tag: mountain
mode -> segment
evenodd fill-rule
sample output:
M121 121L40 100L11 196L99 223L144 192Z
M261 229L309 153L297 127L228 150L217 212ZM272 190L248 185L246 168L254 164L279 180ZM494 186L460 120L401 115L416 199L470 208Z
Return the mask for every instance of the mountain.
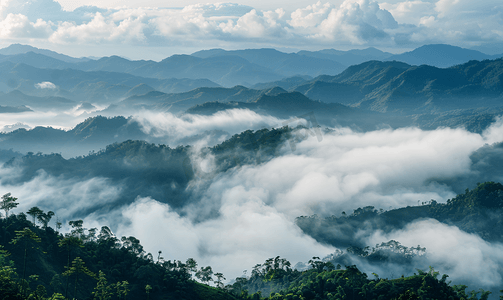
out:
M31 51L25 53L10 55L0 56L0 62L6 61L14 63L21 63L29 65L37 68L62 69L70 68L75 64L67 62L42 54Z
M24 54L30 52L43 55L49 57L65 62L70 63L76 63L88 61L90 60L87 58L76 58L72 57L52 51L51 50L41 49L27 45L17 44L12 44L5 48L0 49L0 55L13 55Z
M368 232L379 230L389 232L403 229L406 225L418 219L431 218L450 225L454 225L465 232L475 233L486 241L503 242L503 233L497 229L499 224L503 224L502 214L503 210L503 185L495 182L477 183L477 187L472 190L466 189L466 191L449 200L444 205L433 200L417 206L411 206L379 212L371 206L355 209L353 213L339 217L333 216L324 219L313 217L301 217L296 219L296 224L307 234L313 237L320 242L337 247L364 246L365 238L361 229L362 224L366 224Z
M318 57L301 55L293 53L284 53L274 49L252 49L228 51L220 49L213 49L195 52L191 55L201 58L223 57L236 56L243 58L252 63L269 69L284 76L304 75L313 76L317 76L323 74L334 75L343 71L347 66L333 60Z
M145 108L170 112L175 113L183 111L195 105L216 101L225 102L235 101L248 102L254 101L265 93L272 92L269 90L256 90L247 88L243 86L236 86L232 88L224 88L220 87L214 88L206 87L198 88L188 92L180 93L174 93L170 94L153 91L143 95L132 96L120 102L114 109L126 109L143 107ZM287 92L283 90L274 89L274 91L281 92Z
M61 110L67 110L72 108L78 104L71 100L61 97L48 96L44 97L29 96L17 90L11 92L6 94L0 94L0 105L9 106L23 106L22 111L30 111L31 109L26 108L26 106L38 110L45 111L54 109Z
M472 60L477 60L494 59L502 57L503 54L497 55L488 55L478 51L444 44L434 44L430 45L424 45L412 51L397 55L391 56L384 60L392 61L394 60L404 62L411 65L428 65L441 68L445 68L459 64L462 64Z
M23 112L32 111L31 109L23 105L19 106L1 106L0 104L0 113L18 113Z
M372 61L350 67L340 74L335 76L320 76L307 83L299 85L293 90L301 92L311 98L327 102L339 102L346 105L384 112L399 112L405 114L413 114L460 109L470 109L482 107L494 107L501 106L501 96L503 92L503 87L501 83L503 71L503 58L494 60L474 61L444 69L425 65L415 66L395 61L386 62Z
M16 151L25 153L30 152L57 153L62 153L66 156L84 155L96 149L100 149L113 142L121 142L130 139L145 139L146 135L141 129L139 124L123 117L106 118L101 116L86 119L84 122L78 124L72 129L67 131L48 127L43 127L39 126L32 129L21 128L7 133L0 133L0 148L5 150L12 149Z
M299 85L307 82L313 79L312 77L308 76L295 76L293 77L285 78L281 80L277 81L262 83L258 83L252 86L251 88L256 89L266 89L275 87L279 87L284 89L287 90L291 89Z
M328 59L339 63L345 66L360 64L367 61L374 60L385 60L394 54L386 52L384 52L375 48L371 47L364 49L357 49L346 51L337 50L333 49L327 49L316 51L309 51L303 50L296 53L299 55L323 59Z
M134 87L143 84L147 85L153 89L168 92L185 92L202 86L217 87L217 84L207 79L159 79L135 76L124 73L97 71L92 71L88 72L71 69L50 69L38 68L21 63L16 63L5 61L0 63L0 91L9 92L16 89L26 94L37 96L49 96L64 97L76 101L110 103L126 97L136 92L141 93L146 93L145 89L134 89Z
M393 115L374 112L353 108L337 103L325 103L318 101L311 100L299 92L289 92L279 89L271 92L261 94L256 100L249 102L239 102L235 101L223 102L218 101L212 102L208 102L191 107L185 112L192 114L210 115L228 109L248 109L261 114L269 115L288 120L282 124L294 127L300 124L307 124L299 119L304 119L308 122L308 126L317 127L318 125L322 127L328 126L333 127L343 126L352 128L356 130L375 130L380 124L388 124L388 126L397 127L408 125L404 119Z
M96 60L90 60L73 66L74 69L85 71L102 71L123 73L127 73L142 76L138 74L134 74L136 69L141 67L145 65L156 64L156 62L152 61L138 60L140 61L133 61L123 58L119 56L112 56L100 58Z

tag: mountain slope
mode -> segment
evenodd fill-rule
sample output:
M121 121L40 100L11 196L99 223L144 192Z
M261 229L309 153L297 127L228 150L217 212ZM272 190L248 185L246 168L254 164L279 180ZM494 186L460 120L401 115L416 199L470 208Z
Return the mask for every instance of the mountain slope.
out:
M48 69L38 68L24 64L5 61L0 63L0 89L3 85L4 92L9 92L16 89L21 91L27 94L41 96L59 96L69 98L73 100L91 102L103 102L108 103L113 102L134 92L133 88L141 84L145 84L154 89L166 92L185 92L202 86L215 87L220 85L206 79L159 79L135 76L129 74L123 73L99 71L93 71L87 72L79 70L69 69ZM51 84L40 85L40 83L48 82ZM146 91L137 89L136 92L144 92Z
M215 49L199 51L191 55L199 58L228 57L237 56L247 60L251 63L267 68L281 75L290 77L296 75L300 75L317 76L323 74L334 75L339 73L344 70L346 66L338 62L326 58L301 55L293 53L284 53L277 50L264 48L265 49L252 49L228 51L220 49Z
M383 112L387 111L408 114L417 114L417 113L502 106L501 98L503 93L503 58L494 60L474 61L444 69L425 65L413 66L396 61L386 62L372 61L350 67L341 74L334 76L320 76L307 83L297 86L294 90L301 92L313 99L329 102L339 102L344 104Z
M395 60L404 62L413 65L422 65L424 64L444 68L465 63L472 60L478 60L493 59L502 57L503 55L487 55L479 51L466 49L459 47L443 44L434 44L430 45L424 45L412 51L397 55L393 55L385 60L391 61Z
M5 55L13 55L22 54L26 53L31 52L53 58L64 62L71 63L76 63L83 62L91 60L87 58L76 58L62 54L49 50L36 48L28 45L16 44L12 44L5 48L0 49L0 54Z
M299 55L327 59L337 62L343 65L348 66L362 63L367 61L374 60L385 60L394 54L375 49L377 48L370 47L370 48L358 50L358 49L346 51L337 50L333 49L327 49L316 51L309 51L303 50L296 53Z

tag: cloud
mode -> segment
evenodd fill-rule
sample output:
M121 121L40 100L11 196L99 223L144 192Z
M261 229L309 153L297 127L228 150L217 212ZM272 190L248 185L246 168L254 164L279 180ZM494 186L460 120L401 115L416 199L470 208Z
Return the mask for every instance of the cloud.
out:
M197 115L193 115L189 114L178 117L170 113L157 113L149 111L143 111L133 117L142 126L142 130L147 134L155 138L165 138L168 143L172 145L181 139L197 135L204 135L209 131L221 131L226 132L232 135L249 129L253 130L276 127L284 121L274 117L261 115L246 109L232 109L219 112L209 116Z
M10 125L3 125L5 126L1 127L0 132L11 132L13 131L21 128L30 129L30 126L27 125L21 122L17 122L17 123Z
M192 256L202 265L212 265L214 270L221 271L230 279L240 275L242 270L247 269L269 257L280 255L294 262L305 261L314 255L333 250L322 246L300 233L293 223L294 218L301 215L330 215L368 205L387 209L417 204L418 199L425 202L434 199L442 203L455 195L449 186L435 183L435 179L448 178L470 173L471 153L503 132L501 124L496 124L484 135L473 134L460 129L440 129L432 131L423 131L415 128L391 129L360 133L344 129L332 134L325 134L321 142L314 136L299 143L293 151L287 142L281 150L281 155L259 165L244 165L210 178L196 178L195 180L209 180L208 184L190 185L196 201L178 211L149 198L140 198L123 210L118 231L119 235L134 235L140 238L148 251L154 252L162 250L166 258L183 260ZM500 246L488 244L478 237L434 221L425 221L410 225L406 229L388 234L370 232L369 245L395 239L407 246L421 245L432 251L427 261L418 262L421 266L430 264L459 282L466 280L477 283L496 284L500 275L495 267L474 281L470 274L470 267L467 263L457 264L464 257L477 254L476 261L491 259L499 261L500 257L490 251L500 251ZM448 252L456 253L456 258L446 258ZM472 248L460 247L469 242ZM154 227L159 234L151 236ZM433 244L438 240L442 240L441 244ZM484 281L491 276L491 281Z
M383 130L364 133L350 132L324 135L320 143L316 137L311 137L297 145L293 152L289 145L285 145L281 156L259 166L245 166L238 170L219 176L202 194L202 198L209 203L218 203L217 197L227 190L241 185L245 190L260 189L267 191L264 202L275 207L292 218L297 216L315 214L324 215L351 209L361 206L370 205L385 209L416 204L418 199L428 201L433 198L439 201L445 201L454 195L447 186L428 183L431 178L447 178L470 172L470 154L486 142L480 135L472 134L460 129L441 129L434 131L424 131L412 128L395 130Z
M35 87L41 89L55 89L57 88L56 85L51 82L43 82L35 84Z
M404 246L413 247L417 246L418 244L427 249L427 262L442 274L448 274L450 279L456 283L473 284L473 288L477 287L492 288L500 287L502 283L503 253L503 245L499 243L491 243L484 240L477 235L467 233L454 226L450 226L431 219L414 222L406 226L403 230L399 230L386 234L377 231L368 241L369 245L373 245L392 240L400 241Z
M420 19L431 17L434 13L436 16L435 4L430 2L417 0L415 1L406 1L400 2L393 4L385 3L381 3L380 6L390 12L398 23L407 24L412 24L416 25L420 24Z
M475 4L466 0L448 0L430 1L412 0L379 3L371 0L346 0L339 5L319 1L297 9L281 7L268 11L262 11L249 6L229 3L188 5L182 9L150 8L145 7L104 9L91 6L81 7L70 12L64 11L58 3L51 0L30 0L25 2L18 0L2 0L0 13L9 16L3 19L3 37L16 40L36 37L57 45L79 44L92 46L104 43L117 45L169 47L214 47L247 45L252 38L255 47L325 47L332 44L351 46L411 47L427 43L449 43L468 46L503 41L503 33L499 30L503 6L495 0ZM294 11L288 14L286 9Z
M0 167L0 186L3 191L10 192L19 199L19 205L16 212L27 212L31 207L36 206L44 210L51 210L56 212L57 216L63 220L70 220L74 218L84 217L83 214L90 214L96 212L117 200L122 188L111 184L109 179L97 177L80 181L76 179L58 178L49 175L43 170L38 171L38 174L32 179L20 184L13 184L22 174L20 169L16 166L12 167Z
M279 255L295 262L308 260L314 255L321 255L334 251L329 247L322 246L309 237L304 235L293 223L291 219L261 201L261 190L246 192L238 188L222 196L222 205L219 218L207 220L199 223L193 223L188 219L171 210L169 206L147 198L139 199L123 211L124 221L116 232L120 235L133 235L140 238L143 245L150 251L163 251L165 259L176 259L184 261L189 257L196 258L200 266L211 265L215 272L222 272L230 279L241 275L244 269L248 269L268 258ZM152 232L158 233L153 237Z
M78 218L85 219L86 227L108 225L119 235L133 235L140 239L146 250L153 253L162 250L165 258L183 260L192 256L202 265L210 265L230 279L270 257L280 255L295 263L331 253L334 249L319 244L301 232L294 224L295 217L314 214L327 216L369 205L385 209L401 207L432 199L442 202L455 196L454 188L440 181L471 174L472 153L487 143L500 142L503 138L503 123L501 119L481 135L458 129L443 128L426 132L417 128L385 129L362 133L343 128L324 134L322 139L298 131L307 138L292 148L288 142L281 146L277 156L257 164L243 164L211 177L196 177L187 187L187 204L174 208L151 197L138 197L133 203L121 201L125 187L113 184L110 179L98 177L79 180L62 177L52 177L42 170L34 177L16 185L11 183L21 175L21 169L14 167L0 167L0 189L5 192L10 192L22 202L16 212L25 211L36 204L45 210L54 210L63 221ZM486 266L485 260L500 263L500 246L484 242L478 237L462 232L456 228L429 221L412 224L405 229L387 234L370 232L369 245L395 239L407 246L421 245L431 251L428 262L458 280L471 279L470 266L461 262L461 257L474 256L474 260ZM255 126L273 127L282 124L280 120L244 110L232 110L209 116L185 116L178 118L171 115L143 112L136 118L147 132L164 137L174 136L178 138L198 134L207 130L238 130ZM497 270L492 266L486 275L477 270L473 274L483 280L492 275L489 284L498 283ZM200 169L211 170L213 162L211 157L200 157ZM445 255L452 252L452 258Z
M45 21L41 19L37 19L36 22L30 22L27 17L21 14L15 14L9 13L7 17L0 22L0 37L6 39L32 38L43 39L48 38L52 32L52 28L50 24Z
M116 42L142 42L145 38L143 31L146 27L146 24L142 22L145 17L144 15L134 18L135 17L130 17L121 21L117 24L112 20L98 12L90 22L79 25L73 22L64 22L59 25L57 30L50 36L49 41L56 43L62 43L62 44L75 42L80 43L98 43L115 41Z

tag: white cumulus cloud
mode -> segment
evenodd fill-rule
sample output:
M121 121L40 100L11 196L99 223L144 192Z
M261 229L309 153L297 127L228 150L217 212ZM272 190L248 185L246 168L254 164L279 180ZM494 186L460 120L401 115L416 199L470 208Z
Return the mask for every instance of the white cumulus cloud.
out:
M42 82L35 84L35 87L41 89L56 89L57 87L54 83L45 81L47 82Z

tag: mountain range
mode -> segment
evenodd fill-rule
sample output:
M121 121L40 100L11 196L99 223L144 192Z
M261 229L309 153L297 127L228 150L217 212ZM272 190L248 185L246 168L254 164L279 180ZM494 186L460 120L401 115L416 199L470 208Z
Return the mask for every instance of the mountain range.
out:
M341 74L334 76L323 75L308 81L296 81L297 85L292 85L290 78L273 84L287 87L289 91L298 91L312 99L318 100L329 103L340 103L351 106L382 112L397 112L405 114L414 114L428 112L438 112L459 109L473 109L483 107L494 107L501 106L503 91L503 58L494 60L473 61L447 68L439 68L426 65L412 66L405 63L394 61L387 62L371 61L349 67Z
M273 49L252 49L228 51L221 49L215 49L199 51L189 55L173 55L159 62L148 60L133 61L117 56L105 57L95 60L87 58L74 58L51 51L16 44L0 50L0 62L23 63L37 68L66 70L70 69L91 72L96 72L100 71L131 74L137 77L164 79L176 78L181 79L206 79L226 87L241 85L250 87L256 84L281 80L288 77L301 76L337 75L350 66L372 60L389 61L400 61L412 65L426 64L442 68L464 63L473 60L496 59L503 55L487 55L481 52L448 45L426 45L406 53L395 55L372 48L344 51L329 49L317 51L300 51L296 53L286 53ZM0 90L7 91L5 87Z
M75 60L51 51L20 45L13 45L0 50L0 105L3 113L58 110L96 111L99 107L110 106L102 112L108 115L127 115L142 108L173 113L212 114L222 110L234 108L247 109L281 118L288 118L314 111L322 124L329 126L351 126L360 130L371 130L383 124L393 127L414 125L429 129L439 126L466 126L469 130L480 132L501 112L503 65L503 59L492 59L480 52L447 45L427 45L400 55L393 55L373 48L345 51L330 49L313 52L284 53L273 49L255 49L230 51L215 49L196 52L191 55L174 55L159 62L142 60L134 61L115 56L95 60L84 58ZM221 82L226 78L234 82L257 82L265 78L271 81L245 86L223 87L208 78ZM349 62L371 58L380 59L366 61L349 67L336 75L328 75L330 71L342 68L335 58ZM415 63L449 64L476 58L444 69L429 65L414 65L397 60L411 60ZM315 72L327 72L313 78ZM172 75L185 78L164 78ZM290 76L294 71L301 75Z
M219 85L207 79L159 79L135 76L130 74L104 71L91 71L87 72L73 69L50 69L34 67L24 63L16 63L5 61L0 63L0 91L7 92L18 90L26 94L43 97L48 96L64 97L74 101L81 101L97 103L109 103L137 93L145 93L152 90L157 90L171 93L188 91L200 87L218 87ZM26 56L39 56L36 54L27 52Z

